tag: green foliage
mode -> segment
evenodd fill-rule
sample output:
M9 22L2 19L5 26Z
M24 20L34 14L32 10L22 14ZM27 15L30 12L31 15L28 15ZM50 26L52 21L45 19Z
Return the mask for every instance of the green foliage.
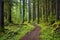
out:
M56 29L58 30L60 30L56 28L59 28L60 26L58 26L59 23L60 25L60 21L58 22L56 22L55 25L57 25L56 27L47 23L42 23L38 24L41 26L41 32L40 36L41 40L60 40L59 36L60 38L60 32L58 32L60 31L56 32Z
M33 28L33 26L29 24L28 25L26 24L27 25L22 25L16 26L12 25L14 26L10 26L10 25L5 27L5 29L7 29L5 32L7 33L3 34L2 33L2 37L0 34L0 40L18 40L22 38L20 37L23 37L26 33L30 32Z
M60 24L60 21L57 22L55 21L56 20L56 14L55 14L55 11L56 9L55 8L54 9L52 8L52 2L51 2L52 0L50 0L50 2L49 3L50 3L50 5L48 3L46 4L46 0L40 0L40 4L39 5L36 5L38 2L36 2L36 4L34 3L36 7L36 14L37 14L37 16L36 16L36 20L34 21L36 23L38 19L38 13L37 11L38 9L37 6L39 6L39 9L40 9L39 12L40 13L40 17L39 17L40 22L39 22L40 24L39 25L41 27L41 34L40 34L40 37L42 40L60 40L59 36L60 37L60 33L59 32L56 32L56 29L58 30L57 28L59 28L60 26L57 25ZM34 28L30 24L24 25L21 26L21 25L18 25L18 26L14 25L13 26L9 25L4 28L8 30L5 30L6 33L5 34L2 33L0 36L0 40L19 40L20 38L23 37L26 33L30 32L30 30L32 30ZM19 4L17 0L13 0L14 2L11 3L12 4L12 7L11 7L12 22L16 24L21 24L22 23L22 19L23 17L22 16L23 16L23 3L21 2L21 4L20 3ZM10 17L8 16L9 15L9 8L10 8L10 6L9 5L8 2L6 3L6 2L4 3L4 12L6 12L6 13L4 13L4 22L6 24L8 23L8 17ZM25 3L25 15L24 15L24 20L26 23L25 24L27 23L29 17L28 17L28 13L30 12L28 11L28 4L27 3ZM31 22L33 22L33 15L32 15L34 10L33 10L33 4L31 3L31 17L32 17ZM50 10L50 14L49 14L46 12L47 11L46 9ZM46 8L46 5L49 5L50 7L49 7L50 9ZM55 21L55 23L52 24L53 21ZM46 18L48 19L48 22L47 21ZM7 16L7 19L6 19L6 16ZM52 9L54 10L53 12ZM15 2L17 2L15 3ZM40 12L40 11L42 11ZM27 1L27 0L26 0ZM37 1L37 0L36 0ZM33 2L33 1L32 2ZM34 13L35 13L35 12ZM44 23L45 22L45 23ZM51 25L52 24L52 25Z

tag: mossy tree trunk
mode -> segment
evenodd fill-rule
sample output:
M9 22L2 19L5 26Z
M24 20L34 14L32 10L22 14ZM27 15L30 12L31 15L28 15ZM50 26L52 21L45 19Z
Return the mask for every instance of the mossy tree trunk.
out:
M22 23L24 23L24 19L25 13L25 0L23 0L23 11L22 16L23 14L22 19Z

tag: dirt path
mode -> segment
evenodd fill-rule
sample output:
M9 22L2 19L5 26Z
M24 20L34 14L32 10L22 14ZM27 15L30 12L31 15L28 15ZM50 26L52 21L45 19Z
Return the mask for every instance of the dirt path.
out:
M39 27L35 24L33 24L35 28L30 32L25 35L25 36L20 39L21 40L39 40L39 37L38 39L40 32L40 27Z

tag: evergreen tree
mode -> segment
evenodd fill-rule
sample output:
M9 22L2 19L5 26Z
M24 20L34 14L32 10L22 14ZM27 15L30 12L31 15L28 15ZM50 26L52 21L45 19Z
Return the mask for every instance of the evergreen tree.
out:
M36 2L35 4L36 0L33 0L33 21L36 20L36 4L35 6Z
M4 10L3 6L4 8L4 4L3 0L0 0L0 30L3 31L4 31L4 13L3 8Z
M23 11L22 16L23 14L22 19L23 17L22 21L23 19L22 23L24 23L24 19L25 13L25 0L23 0Z
M37 12L38 16L37 14L38 18L37 22L38 20L38 24L40 20L39 21L40 15L39 4L39 0L37 0Z
M59 20L59 7L60 3L59 5L59 0L56 0L56 20Z
M29 12L28 17L28 22L30 22L31 18L31 8L30 4L31 6L30 0L28 0L28 11L29 9L28 14Z

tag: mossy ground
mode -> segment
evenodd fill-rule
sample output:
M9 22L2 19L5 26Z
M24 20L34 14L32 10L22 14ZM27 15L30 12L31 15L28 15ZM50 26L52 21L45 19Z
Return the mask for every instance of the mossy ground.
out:
M19 25L15 26L17 25L9 26L11 25L5 26L6 31L5 29L5 33L1 33L0 38L0 40L18 40L22 37L27 33L31 31L31 30L35 28L30 24L25 24L27 25L21 25L17 26Z
M59 31L57 32L57 30L60 30L59 26L60 27L59 25L60 25L60 21L56 22L53 24L52 25L50 23L44 23L44 22L41 22L40 24L38 24L41 27L41 34L40 34L40 37L39 37L41 40L60 40L59 36L60 37L60 32ZM57 29L58 27L59 29ZM57 29L57 30L56 30Z

